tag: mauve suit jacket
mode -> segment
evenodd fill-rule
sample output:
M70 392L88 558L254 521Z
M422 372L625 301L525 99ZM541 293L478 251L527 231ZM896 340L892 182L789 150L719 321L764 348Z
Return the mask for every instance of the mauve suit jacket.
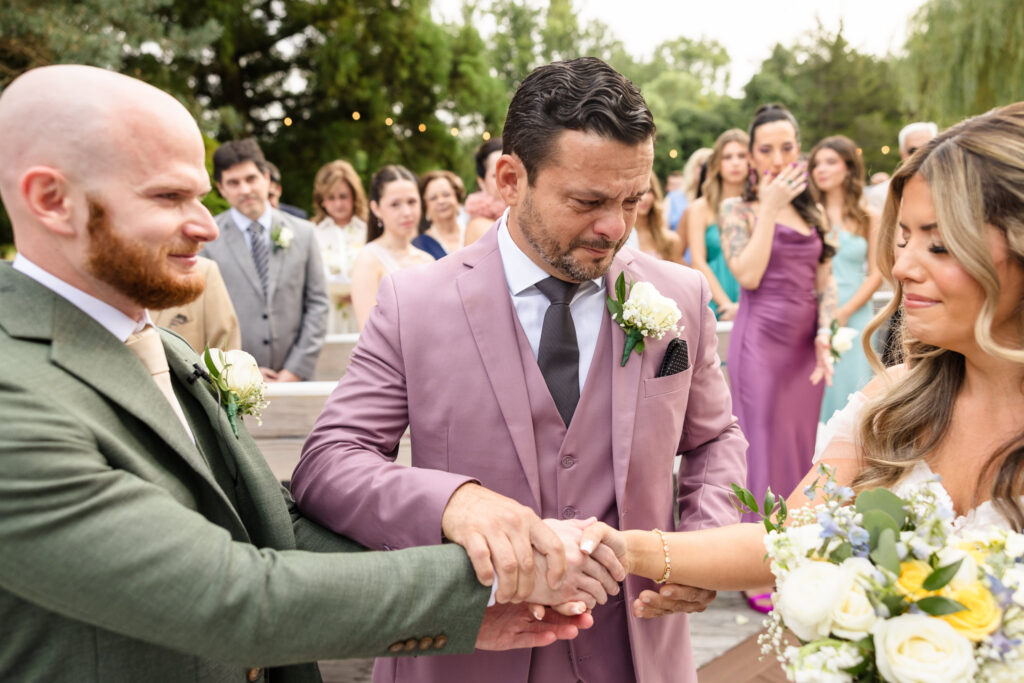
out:
M454 489L472 479L541 511L538 456L534 435L531 410L517 339L519 323L509 295L494 228L476 243L435 263L395 273L383 280L375 308L352 356L351 364L324 409L306 443L291 484L301 509L311 517L376 549L400 548L441 541L441 514ZM621 528L673 528L676 504L680 515L679 529L695 529L737 522L739 517L730 500L730 483L745 481L745 441L731 413L731 399L717 357L716 321L708 305L710 295L706 280L695 271L624 248L616 257L606 278L609 294L620 271L631 281L649 281L679 304L690 360L689 369L667 377L655 377L670 338L649 341L642 357L632 353L625 367L619 367L625 338L618 326L612 328L612 471L617 509ZM608 658L632 656L638 682L696 681L685 614L644 621L629 616L630 643L608 650ZM525 681L529 652L506 653L487 675L492 682ZM468 680L484 669L476 663L459 670L459 656L446 663L441 679L433 666L433 680ZM413 468L396 465L394 457L407 424L411 427ZM408 681L427 680L427 662L407 660L395 676ZM627 607L651 581L631 576L624 582ZM675 454L682 454L677 500L673 499L672 473ZM607 420L607 416L576 413L573 420ZM470 656L488 659L490 652Z

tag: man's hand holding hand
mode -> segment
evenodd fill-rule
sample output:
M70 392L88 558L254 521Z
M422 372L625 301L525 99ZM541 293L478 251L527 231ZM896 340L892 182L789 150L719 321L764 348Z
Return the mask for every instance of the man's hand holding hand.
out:
M556 641L575 638L580 630L590 628L594 623L591 615L587 613L576 616L564 616L549 610L545 612L542 620L537 620L528 606L521 604L500 604L487 608L475 647L481 650L505 650L519 648L543 647Z
M543 558L543 582L549 590L560 587L566 570L565 550L559 535L549 527L529 508L512 499L489 490L478 484L468 483L458 488L452 495L442 515L442 530L446 538L464 547L472 563L478 579L482 584L490 586L497 575L498 588L495 598L498 603L521 602L530 598L535 592L535 569L534 548ZM531 598L531 602L552 603Z

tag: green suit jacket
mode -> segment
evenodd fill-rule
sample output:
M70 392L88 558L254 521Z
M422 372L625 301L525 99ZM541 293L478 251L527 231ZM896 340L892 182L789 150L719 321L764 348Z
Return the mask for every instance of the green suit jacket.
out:
M205 380L187 381L199 359L182 339L161 330L174 387L197 441L194 445L140 361L103 327L71 303L4 264L0 264L0 680L100 681L243 681L248 667L267 667L271 682L320 680L315 665L300 663L329 658L389 656L393 642L444 635L448 644L427 653L471 652L490 591L477 582L464 552L457 545L372 553L301 518L243 427L236 438Z

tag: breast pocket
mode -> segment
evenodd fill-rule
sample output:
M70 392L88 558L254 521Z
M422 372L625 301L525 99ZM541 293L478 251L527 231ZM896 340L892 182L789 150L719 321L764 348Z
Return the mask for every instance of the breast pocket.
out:
M643 380L644 397L649 398L663 395L683 390L689 386L692 375L692 364L691 367L676 374L660 377L650 378Z

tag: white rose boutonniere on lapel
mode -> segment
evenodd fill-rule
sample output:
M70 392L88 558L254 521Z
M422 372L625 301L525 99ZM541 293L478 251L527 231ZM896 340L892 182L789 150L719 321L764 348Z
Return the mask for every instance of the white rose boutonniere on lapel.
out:
M289 227L273 226L271 233L271 237L273 245L273 252L283 249L288 249L293 241L294 235L293 231Z
M614 320L626 334L621 366L625 366L632 351L642 354L646 338L651 337L661 340L667 333L679 334L683 328L676 326L682 315L674 300L660 294L653 284L644 281L626 284L624 273L620 273L615 284L615 297L607 297L607 306Z
M254 415L259 425L261 411L269 404L264 398L266 387L262 374L253 356L241 350L223 351L219 349L206 347L202 358L209 372L209 379L212 388L225 408L234 436L238 437L237 416Z

